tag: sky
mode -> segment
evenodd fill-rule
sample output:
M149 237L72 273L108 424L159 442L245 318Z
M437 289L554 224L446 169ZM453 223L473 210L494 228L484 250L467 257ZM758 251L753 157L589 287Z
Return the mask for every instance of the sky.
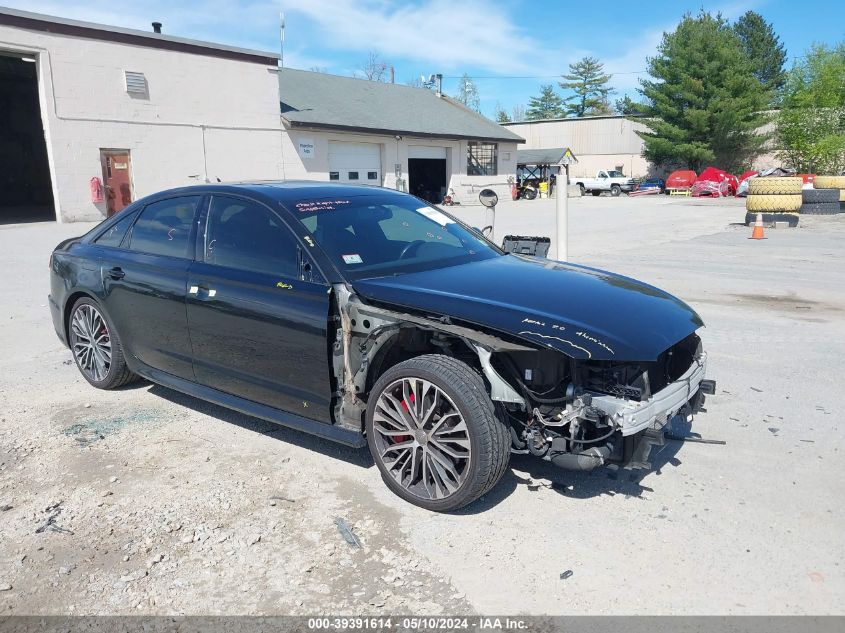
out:
M444 93L455 95L459 77L465 73L474 78L480 94L482 114L492 117L498 104L507 112L539 93L541 84L555 84L571 63L589 54L604 63L617 97L627 94L635 98L639 78L646 76L646 58L654 54L664 32L673 30L685 12L698 13L703 3L685 0L642 2L603 2L471 0L177 0L0 0L7 7L148 31L152 21L161 21L166 34L276 52L280 50L279 12L285 15L284 66L348 76L358 71L372 51L394 67L396 83L406 83L423 75L442 73ZM790 64L812 44L845 42L845 3L834 0L807 0L803 2L776 0L716 0L706 8L733 21L750 8L771 22L786 48Z

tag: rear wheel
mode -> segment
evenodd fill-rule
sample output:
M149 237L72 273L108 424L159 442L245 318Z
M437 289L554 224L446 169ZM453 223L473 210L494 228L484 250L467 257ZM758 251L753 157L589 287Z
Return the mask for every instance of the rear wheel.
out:
M370 395L366 419L366 431L369 448L387 486L402 499L432 511L451 511L467 505L491 489L503 475L509 459L510 437L505 424L497 417L481 377L467 365L455 359L440 355L426 355L403 362L389 369L376 383Z
M584 185L579 183L578 185L580 190L580 194L582 197L585 196L586 192Z
M523 195L524 198L528 200L534 200L537 196L537 190L533 188L525 188Z
M131 382L137 377L127 368L119 337L114 326L99 304L89 297L82 297L74 305L70 315L68 340L78 369L90 384L101 389L112 389Z

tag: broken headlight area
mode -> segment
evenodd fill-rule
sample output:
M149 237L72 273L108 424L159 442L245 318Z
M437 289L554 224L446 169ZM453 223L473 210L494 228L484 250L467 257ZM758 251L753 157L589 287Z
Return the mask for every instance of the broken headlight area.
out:
M512 380L529 406L525 408L500 402L500 407L510 422L513 452L532 454L567 469L588 470L609 463L632 467L649 467L648 458L651 446L664 444L663 428L671 421L679 419L686 421L703 405L704 393L712 393L714 385L704 379L706 360L698 335L692 334L663 352L654 362L578 361L549 350L495 354L494 365L498 371Z

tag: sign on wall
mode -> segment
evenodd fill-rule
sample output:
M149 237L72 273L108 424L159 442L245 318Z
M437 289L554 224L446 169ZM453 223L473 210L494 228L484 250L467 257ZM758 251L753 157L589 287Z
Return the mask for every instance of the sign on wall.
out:
M315 147L313 139L307 138L300 138L298 141L298 152L301 158L306 159L310 159L314 157L315 153Z

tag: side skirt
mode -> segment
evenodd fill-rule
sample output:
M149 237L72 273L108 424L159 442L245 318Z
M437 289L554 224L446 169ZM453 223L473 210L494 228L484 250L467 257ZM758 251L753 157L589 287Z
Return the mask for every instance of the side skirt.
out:
M137 359L132 370L150 381L186 394L251 416L327 439L355 448L363 448L367 444L362 433L309 419L219 391L215 389L186 380L139 363Z

